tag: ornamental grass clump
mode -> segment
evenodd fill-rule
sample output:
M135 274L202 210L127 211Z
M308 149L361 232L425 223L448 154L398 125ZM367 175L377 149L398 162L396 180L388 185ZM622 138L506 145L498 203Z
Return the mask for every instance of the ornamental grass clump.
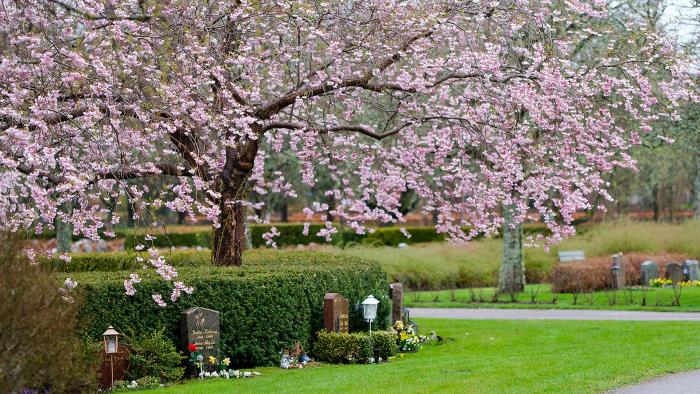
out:
M66 287L59 291L59 284L54 277L40 266L32 264L26 256L23 243L16 237L0 232L0 308L0 354L0 387L3 392L21 392L26 390L49 391L53 393L73 393L90 392L94 384L96 367L91 362L91 357L84 352L81 343L75 336L77 307Z

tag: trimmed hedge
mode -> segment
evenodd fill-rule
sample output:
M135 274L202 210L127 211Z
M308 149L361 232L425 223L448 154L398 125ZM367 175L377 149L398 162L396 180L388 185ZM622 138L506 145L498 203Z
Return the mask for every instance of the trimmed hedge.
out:
M357 333L333 333L322 330L317 333L317 340L314 346L314 356L320 361L339 364L342 363L369 363L373 355L373 343L371 339L367 334Z
M373 331L371 336L367 333L338 333L322 330L317 333L317 340L314 345L314 354L319 361L323 361L331 363L365 363L372 362L373 357L377 362L381 358L384 362L398 353L397 337L397 333L393 331Z
M40 263L45 267L56 272L119 271L128 270L132 271L140 269L147 263L137 261L137 257L142 256L145 260L148 256L147 252L140 253L128 252L111 252L109 253L81 253L71 254L71 262L66 262L57 258L49 259L43 258L39 258ZM211 265L211 253L209 250L201 251L187 250L189 251L171 251L162 253L168 264L177 267L191 267Z
M148 231L140 229L119 228L115 230L116 238L124 238L124 245L127 250L133 250L136 245L141 244L160 248L179 247L192 247L211 248L213 236L211 229L202 229L202 226L192 226L192 228L184 227L176 227L176 231L171 231L167 234L159 234L163 231ZM373 233L358 235L352 229L335 225L337 232L330 243L334 245L344 245L358 243L380 246L396 246L402 243L412 244L430 242L440 242L446 239L445 234L438 234L433 226L422 226L404 227L412 235L409 239L400 231L400 227L377 227ZM307 245L311 243L326 243L325 239L315 235L326 226L322 224L310 224L307 236L303 234L304 225L300 223L280 223L276 224L257 224L250 227L252 244L254 248L267 247L262 235L270 231L271 227L275 226L280 234L273 239L279 247L302 245ZM540 234L547 235L551 233L543 223L526 223L523 227L524 235L535 235ZM47 231L41 234L27 234L29 238L42 239L55 238L55 232ZM157 238L146 242L145 237L147 233ZM80 240L83 236L73 236L73 241Z
M168 300L172 285L154 277L152 270L139 272L143 282L135 285L137 292L133 297L125 296L123 280L128 276L127 272L86 272L59 275L59 280L69 276L80 283L78 299L82 300L80 318L82 332L97 340L108 325L136 335L161 330L176 344L180 344L180 313L189 307L199 306L220 311L222 355L230 357L236 367L279 363L279 349L288 348L297 340L308 349L313 334L323 327L323 299L326 292L339 292L350 301L350 330L366 330L367 326L356 306L371 293L380 300L377 318L372 327L384 328L388 326L391 306L386 275L379 265L355 258L323 253L263 251L244 255L244 267L219 268L210 266L180 268L178 279L196 288L192 295L184 295L174 304ZM150 295L156 293L161 293L168 304L165 308L157 307Z
M346 228L341 229L336 225L337 232L330 244L337 245L353 243L360 243L374 245L396 246L401 243L411 244L429 242L437 242L446 240L444 234L438 234L434 227L405 227L412 237L408 238L401 232L399 227L377 227L373 233L360 235L356 234L353 230ZM254 248L267 247L262 235L270 231L271 227L275 226L280 234L273 239L279 247L306 245L313 243L326 244L325 239L315 235L326 226L322 224L311 224L307 235L303 234L304 224L275 224L273 225L254 225L250 227L252 244ZM212 232L208 230L198 230L194 231L164 234L151 234L157 237L150 241L145 241L145 234L141 232L130 233L125 235L125 248L129 250L140 244L162 248L173 247L194 247L211 248Z

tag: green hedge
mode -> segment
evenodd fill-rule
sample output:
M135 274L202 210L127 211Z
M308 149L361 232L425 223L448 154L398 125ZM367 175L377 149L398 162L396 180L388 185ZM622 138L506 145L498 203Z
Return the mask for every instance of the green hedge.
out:
M368 363L373 357L373 343L371 339L367 334L357 333L332 333L322 330L317 333L317 340L314 346L314 355L320 361L339 364L342 363Z
M401 243L412 244L416 243L445 241L445 234L438 234L434 227L405 227L412 236L407 239L398 227L377 227L373 233L359 235L347 227L343 228L336 226L337 232L330 243L334 245L358 243L382 246L396 246ZM318 224L311 224L307 235L303 234L304 224L276 224L272 225L257 225L251 226L251 240L254 248L267 247L262 235L270 231L274 225L280 234L273 239L278 247L283 247L299 245L307 245L311 243L326 243L325 239L316 235L326 225ZM170 247L194 247L211 248L212 234L209 230L198 230L189 232L173 233L165 235L156 235L156 239L149 241L145 241L145 234L138 232L126 234L125 239L125 249L132 250L136 245L141 244L163 248Z
M393 331L373 331L371 336L367 333L333 333L322 330L317 333L317 339L314 345L314 354L318 360L333 363L363 363L372 362L373 357L377 361L381 358L384 362L398 353L397 337L397 333Z
M412 236L407 239L398 227L377 227L373 233L358 235L351 228L335 225L337 232L330 243L334 245L343 245L359 243L380 246L396 246L401 243L409 244L445 241L445 235L437 233L433 226L422 226L404 227ZM124 238L126 250L133 250L136 245L141 244L162 248L177 247L193 247L210 248L212 241L212 233L210 229L202 230L202 226L197 226L190 229L181 227L176 231L165 234L151 234L157 238L146 242L145 237L147 231L143 229L136 229L120 228L115 231L116 238ZM262 235L270 231L271 227L275 226L280 234L274 239L278 247L301 245L307 245L311 243L326 243L325 239L315 235L326 226L322 224L310 224L307 236L303 234L304 225L300 223L283 223L279 224L260 224L250 226L253 247L257 248L267 246ZM524 235L535 235L540 234L547 235L552 234L543 223L526 223L523 227ZM41 234L28 234L30 238L47 239L56 237L54 232L48 231ZM73 236L73 240L77 241L82 236Z
M300 341L304 348L308 348L313 334L323 327L323 299L326 292L338 292L350 301L350 330L366 330L367 326L355 306L371 293L380 300L378 318L372 327L383 328L388 326L391 309L385 272L377 264L358 259L323 253L263 251L246 255L243 267L218 268L209 266L180 268L178 278L197 290L191 295L184 295L174 305L168 301L172 286L156 278L151 271L141 271L142 283L135 285L137 292L133 297L125 296L123 282L129 272L84 272L59 275L59 280L69 276L80 283L77 298L82 302L80 317L82 331L89 336L98 339L107 326L112 325L116 328L138 335L162 329L175 343L180 344L180 313L189 307L199 306L220 311L222 355L231 357L236 367L279 363L279 349L290 348L295 341ZM164 308L157 307L150 296L159 292L169 305Z
M40 263L45 267L53 271L61 272L111 271L137 270L142 268L147 262L138 262L136 257L141 256L145 260L148 256L147 252L138 253L132 252L111 252L109 253L81 253L71 254L71 262L66 262L58 258L47 259L45 258L39 258ZM167 263L176 267L193 267L211 265L211 252L208 250L199 251L191 250L185 251L168 251L162 253L165 258Z

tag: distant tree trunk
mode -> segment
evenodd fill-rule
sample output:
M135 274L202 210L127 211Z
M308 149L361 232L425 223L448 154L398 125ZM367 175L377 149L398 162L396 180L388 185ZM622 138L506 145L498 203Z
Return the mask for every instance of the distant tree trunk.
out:
M695 219L700 221L700 153L695 158L695 165L693 181L693 187L695 207Z
M659 193L656 185L655 184L652 188L652 199L653 221L658 222L660 218L659 194Z
M334 218L330 211L331 211L335 209L335 203L336 205L335 197L331 195L332 196L328 196L327 202L328 206L328 212L326 212L326 218L325 220L329 222L333 222Z
M178 212L177 214L178 218L177 220L177 224L181 225L185 223L185 221L187 213L185 212Z
M280 210L280 216L281 216L280 220L285 223L288 222L288 206L287 202L284 202L281 207Z
M128 196L127 197L127 227L132 228L135 226L134 214L135 214L134 208L132 203Z
M512 207L504 207L503 213L504 223L502 228L503 236L503 259L500 271L499 280L499 292L513 294L524 290L525 282L525 271L523 261L523 243L522 245L523 231L522 224L514 224L514 213L515 209Z
M58 253L67 253L71 252L71 247L73 231L73 227L72 223L63 220L57 217L55 225L56 229L56 249ZM73 202L70 200L61 204L60 209L64 214L71 215L73 208Z

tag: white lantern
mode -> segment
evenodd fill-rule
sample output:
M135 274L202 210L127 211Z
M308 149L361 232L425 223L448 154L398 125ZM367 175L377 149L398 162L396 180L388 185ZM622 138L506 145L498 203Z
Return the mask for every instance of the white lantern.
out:
M110 325L106 331L103 334L105 349L106 354L113 354L117 353L118 349L118 338L120 334L111 326Z
M376 319L377 311L377 307L380 301L373 297L373 295L369 295L362 303L363 315L364 319L369 322L369 331L371 336L371 325L373 320Z

